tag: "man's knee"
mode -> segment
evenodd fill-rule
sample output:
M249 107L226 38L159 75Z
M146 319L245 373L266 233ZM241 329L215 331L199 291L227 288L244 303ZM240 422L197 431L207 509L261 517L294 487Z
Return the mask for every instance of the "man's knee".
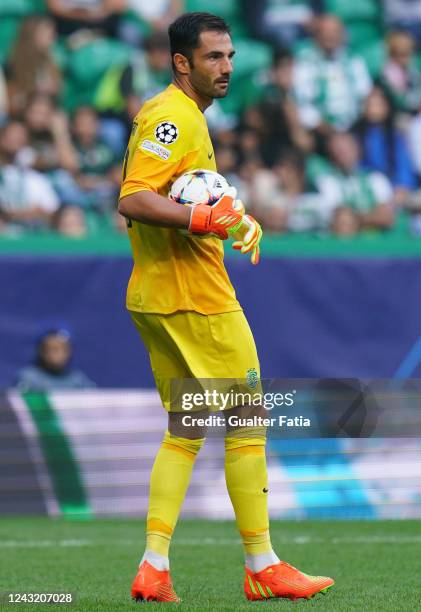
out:
M263 406L259 406L245 405L225 412L226 428L225 444L226 448L232 448L250 445L251 446L265 446L266 442L266 427L262 424L262 420L268 416Z
M202 410L194 413L180 412L168 412L168 429L171 435L192 440L197 439L202 439L206 437L207 426L202 426L197 424L197 420L202 419L206 419L209 415L209 410ZM187 415L194 415L194 420L190 419L186 422L183 418Z

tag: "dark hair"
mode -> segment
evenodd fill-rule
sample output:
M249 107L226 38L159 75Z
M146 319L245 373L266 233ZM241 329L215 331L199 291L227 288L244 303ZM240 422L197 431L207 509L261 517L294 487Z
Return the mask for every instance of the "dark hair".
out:
M291 148L285 150L280 154L276 160L276 165L286 165L294 167L300 174L304 174L305 170L305 157L301 152L296 149Z
M55 110L57 109L57 104L53 97L47 94L42 93L38 92L34 92L29 95L27 100L25 104L25 112L31 106L41 101L46 102Z
M385 83L380 79L375 79L371 91L369 95L376 91L382 95L388 106L388 113L385 119L381 125L384 135L386 143L386 156L387 167L384 172L389 179L393 180L396 171L397 161L396 156L397 152L396 147L396 136L399 131L396 126L395 117L396 119L396 108L390 92ZM364 113L354 126L352 130L364 152L366 138L371 125Z
M79 106L74 109L71 114L71 116L72 122L79 114L88 112L88 113L97 118L98 118L98 114L95 108L86 104Z
M0 126L0 137L3 137L4 135L10 127L18 125L24 128L27 133L28 129L24 121L23 121L19 118L9 118L7 121Z
M52 325L51 327L47 327L40 332L37 338L37 345L40 346L47 340L52 336L59 336L66 340L66 341L71 342L71 333L69 329L64 326Z
M280 46L275 46L273 50L272 57L272 66L275 67L279 64L288 61L292 61L294 56L290 50L284 47Z
M159 50L169 50L169 44L168 37L165 32L155 31L148 36L144 39L143 46L146 51Z
M71 336L69 330L65 329L57 328L52 328L48 330L45 330L39 338L37 344L34 365L38 367L51 373L55 371L44 360L42 353L48 340L53 337L57 337L58 336L65 340L70 350L70 355L68 361L64 366L61 371L66 371L69 367L71 360L71 350L72 352Z
M175 71L175 67L173 58L176 53L180 53L186 57L192 66L192 51L200 46L199 38L201 33L207 31L215 31L230 34L230 29L227 23L221 17L205 12L190 12L180 16L169 26L168 31L173 70Z

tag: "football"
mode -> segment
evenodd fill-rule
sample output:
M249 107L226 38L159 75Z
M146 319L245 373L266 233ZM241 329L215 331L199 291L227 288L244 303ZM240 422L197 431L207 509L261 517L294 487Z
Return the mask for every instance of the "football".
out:
M176 179L170 190L169 198L177 202L188 206L202 203L210 205L214 204L223 194L228 189L229 185L225 178L216 172L204 169L197 169L185 173Z

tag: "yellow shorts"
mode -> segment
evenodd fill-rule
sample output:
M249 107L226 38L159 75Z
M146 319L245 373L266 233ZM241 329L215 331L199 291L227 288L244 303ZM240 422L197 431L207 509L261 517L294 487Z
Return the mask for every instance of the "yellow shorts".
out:
M158 391L166 411L182 411L181 406L171 406L170 399L171 381L175 379L231 379L252 380L260 377L260 368L254 339L243 311L237 311L211 315L205 315L195 312L178 312L168 315L142 313L130 311L131 316L142 339L149 353L152 368Z

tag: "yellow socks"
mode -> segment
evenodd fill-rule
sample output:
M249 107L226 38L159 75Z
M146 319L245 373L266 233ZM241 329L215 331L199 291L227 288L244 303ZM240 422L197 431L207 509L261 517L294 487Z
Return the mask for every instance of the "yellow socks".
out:
M265 450L265 436L251 433L249 438L232 433L225 438L225 473L227 487L235 513L237 525L243 541L247 566L255 572L279 561L272 549L270 540L267 504L268 487ZM143 558L148 560L159 569L167 569L169 545L190 480L195 459L205 439L194 440L173 436L167 431L155 460L151 475L149 507L147 519L146 542L146 552Z
M225 438L225 474L227 487L236 516L236 520L243 542L246 558L252 555L264 555L272 551L270 539L267 503L268 487L265 451L265 435L249 438L232 435Z
M173 436L167 431L155 460L150 479L150 493L146 535L146 549L167 559L170 542L189 483L194 461L205 439L189 439Z

